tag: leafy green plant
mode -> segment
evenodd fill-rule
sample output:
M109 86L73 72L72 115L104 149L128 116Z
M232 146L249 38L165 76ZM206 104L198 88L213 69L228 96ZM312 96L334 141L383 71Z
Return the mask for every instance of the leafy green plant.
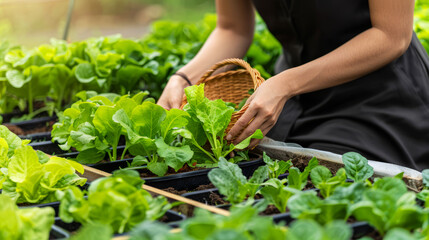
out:
M135 228L131 235L132 240L154 239L158 240L165 239L254 239L263 240L276 239L274 240L286 239L287 228L274 224L271 218L258 215L258 211L250 206L245 207L232 207L230 216L225 216L213 214L200 209L196 209L195 217L184 220L180 226L182 230L178 233L171 233L168 228L163 225L149 222L144 222Z
M277 178L281 175L287 172L290 168L293 165L291 160L286 161L276 160L271 159L264 151L263 154L263 160L268 167L269 171L269 178Z
M102 94L98 95L94 92L81 92L76 96L81 99L75 103L61 115L58 123L54 124L52 132L52 141L59 143L62 150L67 151L73 147L80 152L76 160L81 163L95 163L105 158L106 153L112 162L117 159L117 148L121 136L125 135L126 131L122 129L121 125L113 120L114 114L120 110L126 114L131 115L133 109L142 104L143 100L149 94L146 92L141 92L133 96L127 95L121 96L114 94ZM125 149L120 159L122 159L127 152Z
M121 170L114 172L113 176L96 179L89 187L86 200L83 192L79 189L75 187L62 191L57 191L57 196L61 202L59 215L63 221L69 223L75 221L85 225L91 223L99 223L110 226L115 233L122 233L128 231L141 222L145 220L155 220L163 216L167 210L172 207L164 196L153 197L146 191L141 188L144 181L140 179L138 172L130 170Z
M291 213L292 217L299 219L312 219L322 224L328 223L337 220L344 220L348 218L348 209L349 205L348 201L344 200L328 199L323 200L318 197L316 191L307 191L298 193L292 196L287 203Z
M347 178L345 169L343 168L338 169L335 176L332 176L332 175L331 171L327 168L323 166L317 166L311 170L310 177L312 182L314 186L320 190L321 195L325 198L329 197L334 191L337 187L347 185L346 180Z
M54 217L55 213L53 208L49 207L41 208L27 208L19 209L13 200L6 195L0 194L0 216L2 220L0 223L0 239L23 240L31 240L48 239L51 228L54 222Z
M382 236L390 229L398 227L411 230L421 227L424 220L424 216L423 209L416 205L416 194L412 192L408 192L405 184L401 179L392 177L384 177L386 178L377 179L371 188L366 189L363 195L362 200L352 205L350 211L355 218L359 221L366 221L374 227Z
M264 197L264 198L269 204L273 204L280 212L286 212L287 203L290 197L292 196L299 191L293 188L291 188L284 186L284 181L282 181L276 178L273 178L261 184L261 188L262 187L259 191Z
M27 145L29 141L21 141L16 135L12 133L4 126L0 126L0 189L2 189L2 194L7 195L18 203L44 203L56 201L55 194L55 190L62 190L78 185L82 186L87 180L78 176L75 171L83 174L84 169L79 163L54 156L50 157L39 151L35 151L32 147Z
M346 173L348 178L353 180L356 182L364 181L371 177L372 176L374 172L372 167L368 164L368 160L364 157L358 153L353 152L349 152L342 155L342 160L345 166Z
M417 194L417 198L425 202L425 207L428 208L429 208L429 169L426 169L422 171L422 176L424 187L422 191Z
M218 188L220 193L226 196L226 200L233 204L241 203L243 201L247 198L253 198L255 195L261 183L263 183L268 177L268 166L263 166L259 167L254 173L252 177L248 181L243 174L241 169L238 165L228 162L225 158L220 158L219 164L219 168L215 168L209 172L208 176L211 182Z
M297 168L292 166L289 170L289 174L287 178L288 186L289 187L301 190L306 186L308 181L308 177L312 169L316 167L319 163L317 159L313 157L305 168L303 172L302 172Z
M185 105L184 110L191 116L187 128L182 135L190 144L194 146L193 150L200 153L205 156L205 162L210 161L213 163L217 163L222 156L224 158L235 149L244 149L249 146L251 138L262 139L263 137L261 130L257 130L250 136L238 144L236 145L227 142L225 138L225 132L231 120L232 113L234 112L234 108L227 106L223 101L219 99L211 101L204 96L204 83L197 86L192 86L185 89L185 93L187 98L188 104ZM211 153L204 149L204 144L208 141L211 147Z
M320 224L312 220L298 220L293 222L287 234L286 240L299 240L303 239L322 240L346 240L351 239L352 235L352 230L345 222L338 220L330 222L324 225L320 225Z
M188 114L182 110L172 109L168 111L160 106L150 102L145 102L139 106L135 107L128 116L124 110L117 111L113 117L113 121L121 126L125 129L127 138L126 147L132 155L137 156L134 160L133 166L147 164L148 169L159 176L164 176L170 166L177 171L190 161L194 154L189 145L182 144L178 138L181 132L180 130L188 124Z

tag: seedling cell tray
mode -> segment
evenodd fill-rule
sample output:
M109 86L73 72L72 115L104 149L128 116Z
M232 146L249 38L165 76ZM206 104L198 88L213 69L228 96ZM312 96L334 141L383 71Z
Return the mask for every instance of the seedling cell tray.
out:
M54 227L55 225L57 229L60 229L65 232L71 235L71 233L78 231L81 226L81 224L77 222L67 223L63 222L59 217L56 217L55 220ZM171 227L177 227L181 221L183 221L186 217L183 215L171 210L169 210L165 213L164 217L167 217L162 221L167 224Z

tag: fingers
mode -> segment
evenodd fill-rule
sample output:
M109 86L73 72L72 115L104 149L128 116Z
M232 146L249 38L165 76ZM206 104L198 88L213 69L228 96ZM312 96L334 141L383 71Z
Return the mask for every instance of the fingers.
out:
M273 123L267 121L259 128L263 133L264 137L269 132L274 125ZM252 139L249 145L248 149L253 149L259 144L262 139Z
M227 138L225 138L229 141L237 137L238 135L248 124L255 116L257 112L254 108L251 107L250 106L238 120L231 129L228 133Z
M239 133L238 137L234 139L234 144L237 144L244 140L246 138L253 134L256 130L260 128L263 124L265 120L261 116L260 118L260 114L257 114L256 116L250 124L246 127L245 127L241 133Z

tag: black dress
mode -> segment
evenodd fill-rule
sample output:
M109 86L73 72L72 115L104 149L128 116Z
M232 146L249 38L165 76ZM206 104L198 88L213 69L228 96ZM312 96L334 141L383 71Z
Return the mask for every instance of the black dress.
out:
M358 152L369 159L388 162L420 170L429 168L429 60L427 54L414 33L412 41L408 49L402 56L378 70L356 80L334 87L294 97L287 102L276 125L267 135L277 140L296 143L305 147L329 151L340 154L350 151ZM284 52L276 67L277 72L304 64L331 52L357 35L371 27L368 0L254 0L254 5L272 33L282 44Z

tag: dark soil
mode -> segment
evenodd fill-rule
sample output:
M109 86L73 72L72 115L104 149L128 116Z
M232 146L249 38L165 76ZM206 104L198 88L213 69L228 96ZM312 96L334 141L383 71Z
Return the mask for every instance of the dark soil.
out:
M174 169L169 167L169 168L165 176L172 175L179 173L190 172L200 170L206 168L200 168L198 167L192 168L187 165L184 165L183 167L176 172ZM145 169L140 174L140 175L142 178L157 177L159 177L158 176Z
M268 216L276 214L280 214L281 212L273 205L268 205L266 209L262 212L261 211L260 215L266 215Z
M36 133L51 132L52 130L52 126L54 125L55 121L51 121L46 124L46 125L29 129L24 129L18 126L9 124L4 124L9 130L17 135L27 135Z
M205 185L201 185L194 189L188 190L179 190L181 191L174 189L176 188L170 187L161 190L163 190L177 195L181 195L186 193L191 192L197 191L210 189L216 187L212 183Z
M224 200L219 194L214 193L210 193L209 198L210 200L209 204L212 205L222 205L229 204L229 202Z

